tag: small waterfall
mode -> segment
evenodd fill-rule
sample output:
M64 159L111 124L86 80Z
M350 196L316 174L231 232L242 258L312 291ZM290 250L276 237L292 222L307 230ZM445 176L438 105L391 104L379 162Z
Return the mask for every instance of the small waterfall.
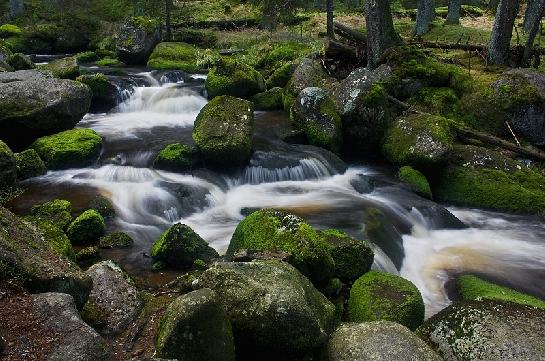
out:
M140 87L136 88L134 94L126 101L118 106L118 110L122 113L133 113L138 112L157 113L180 114L191 114L198 113L206 103L205 99L193 91L187 88L180 88L171 84L161 87Z

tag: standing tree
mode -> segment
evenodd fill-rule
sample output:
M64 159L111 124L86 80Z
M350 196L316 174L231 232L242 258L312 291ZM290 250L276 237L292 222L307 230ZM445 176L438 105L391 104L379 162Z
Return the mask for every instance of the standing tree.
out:
M165 0L165 25L166 31L165 38L167 41L171 41L172 39L171 21L171 17L173 5L173 0Z
M417 5L418 5L417 12L417 16L415 29L414 33L417 37L423 35L429 31L431 24L435 17L435 0L418 0Z
M23 0L9 0L9 15L11 19L13 19L17 17L22 16L24 12L24 4Z
M494 25L490 41L488 47L488 64L493 65L508 65L510 44L514 25L519 6L519 0L500 0L497 11Z
M393 24L393 20L391 15L390 2L382 0L365 0L365 12L367 35L368 69L375 68L386 50L401 43L401 38L395 31Z
M327 36L330 38L334 38L334 24L333 26L334 18L334 7L333 0L327 0L326 4L327 18Z
M540 19L542 15L541 9L541 0L530 0L527 2L527 6L524 18L524 24L523 28L526 33L530 33L532 30L536 20Z
M528 66L534 42L540 28L540 23L543 16L545 12L545 0L533 0L531 5L535 8L534 11L536 15L532 17L532 23L529 24L528 37L525 47L522 60L522 66ZM528 16L528 11L525 15Z
M461 4L461 0L450 0L449 3L447 16L446 21L447 24L459 24L460 22Z

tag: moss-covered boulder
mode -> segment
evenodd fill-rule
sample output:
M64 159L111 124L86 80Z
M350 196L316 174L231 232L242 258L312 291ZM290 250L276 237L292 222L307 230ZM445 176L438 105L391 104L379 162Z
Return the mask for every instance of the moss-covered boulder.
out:
M79 266L85 268L97 263L101 260L101 252L98 246L88 246L80 249L76 254L76 260Z
M60 254L65 256L74 262L76 259L76 255L70 241L66 235L63 230L56 225L47 220L33 217L29 217L29 221L30 221L37 225L43 234L44 235L44 239L49 245L52 249Z
M169 266L177 268L189 268L193 266L194 262L198 259L205 261L209 261L215 258L219 257L218 253L212 248L202 238L186 225L178 223L171 227L160 236L154 244L151 250L151 255L155 261L162 262Z
M85 85L69 80L52 78L51 74L44 74L35 70L28 70L14 72L0 73L0 121L0 137L14 149L18 151L24 149L38 137L55 133L64 130L73 128L89 110L91 98L91 90Z
M265 82L262 75L256 70L250 66L240 62L226 58L222 58L217 63L210 71L206 80L205 85L209 98L226 95L243 98L248 98L255 94L265 91Z
M113 108L118 104L118 91L116 86L102 73L96 73L94 74L85 74L77 77L76 80L81 83L86 84L92 90L92 97L90 111L99 113L103 112L107 112Z
M283 89L279 87L276 87L255 95L250 99L254 104L255 110L261 111L272 110L278 110L283 108L282 101Z
M334 276L345 282L355 281L358 278L370 270L374 260L374 253L370 246L366 241L353 238L344 232L336 230L326 230L321 233L330 246L330 252L335 264L335 271Z
M35 65L32 61L28 56L21 53L17 53L10 55L7 59L7 63L15 70L27 70L34 69Z
M430 186L425 176L419 171L409 166L405 166L400 168L398 174L399 179L409 185L412 190L421 195L429 199L433 198Z
M373 321L375 322L355 323L346 323L341 325L331 336L323 353L323 360L328 361L405 361L409 360L428 361L442 361L442 358L438 355L422 340L407 328L399 324L387 321Z
M248 101L228 96L221 96L215 98L206 105L201 111L196 119L192 136L195 143L201 152L205 160L217 165L228 166L241 164L249 158L252 152L253 142L253 130L254 120L252 103Z
M545 309L545 301L537 298L514 290L507 287L504 287L472 275L463 275L457 279L456 284L463 300L475 300L479 301L484 300L492 300L502 302L511 302L537 308Z
M157 20L144 17L133 17L124 23L117 32L115 39L117 57L124 63L130 65L137 65L146 64L154 48L161 41L161 24Z
M276 42L269 42L261 45L258 49L260 57L256 64L256 68L265 74L270 74L275 70L285 64L288 64L307 55L312 51L312 47L308 42L302 41L278 41Z
M66 232L70 240L74 244L92 244L99 240L100 237L104 234L105 228L104 218L95 210L90 209L84 212L75 219L69 226Z
M506 303L491 301L465 301L455 303L429 319L417 330L417 334L423 339L446 360L450 361L491 360L499 361L524 360L538 360L544 357L545 331L545 310L511 303Z
M288 359L307 354L323 344L328 334L334 328L335 306L316 290L310 282L291 265L278 261L255 261L248 263L219 263L204 272L196 282L197 287L213 289L218 295L222 304L232 323L237 353L237 358L246 359L263 358L264 355L281 355Z
M112 202L107 198L101 195L99 195L94 197L89 201L88 208L96 210L103 218L108 219L114 218L116 214L115 208Z
M444 118L439 116L423 114L406 114L397 119L387 132L383 147L383 152L386 158L392 163L402 165L409 165L421 169L430 169L446 160L446 157L452 148L454 140L454 133L449 129L448 121Z
M329 250L329 246L321 234L315 230L300 217L282 211L272 210L260 210L249 215L238 225L231 239L226 255L231 258L236 251L243 249L259 251L285 251L292 255L290 262L301 272L314 281L319 282L326 281L333 275L335 265Z
M93 164L99 157L102 146L102 137L92 129L73 129L53 135L40 138L34 142L31 146L44 161L48 169L65 169L75 167L84 167Z
M291 114L295 126L299 129L303 130L310 144L328 149L337 152L341 150L343 132L342 131L342 122L335 104L323 89L314 87L309 87L300 92L293 106Z
M20 153L16 153L15 155L17 170L17 175L19 179L23 180L29 178L36 177L45 174L47 170L45 164L34 149L28 149Z
M269 90L276 87L281 87L281 88L285 87L293 75L298 65L298 62L291 62L282 65L274 70L270 76L266 80L266 85Z
M0 189L6 187L13 186L17 179L17 172L16 159L13 153L9 147L5 143L0 140Z
M46 65L42 66L41 69L51 72L55 77L63 79L69 79L74 80L80 75L80 71L78 63L76 57L65 57L67 58L58 59L51 62Z
M156 340L156 350L157 356L165 358L174 358L187 361L235 361L235 349L232 329L230 321L222 306L222 301L214 291L204 288L179 297L171 303L161 321Z
M216 34L213 30L199 30L188 28L184 28L178 29L172 35L174 41L179 42L190 44L202 48L214 48L218 40L218 36Z
M183 172L191 170L198 162L198 150L192 146L180 143L168 145L159 152L154 161L154 168L175 172Z
M348 308L349 320L353 322L362 322L380 320L385 320L399 323L413 330L420 326L424 320L425 307L421 294L414 284L407 280L398 276L380 272L372 271L359 278L354 284L350 292L350 297L348 303Z
M129 248L134 244L134 240L127 234L123 232L114 232L101 237L98 244L99 248L109 249L122 248Z
M66 229L72 220L71 211L71 203L66 200L57 199L41 204L36 205L31 208L31 216L48 221L52 223L63 230Z
M55 292L66 293L72 296L77 306L81 308L86 301L92 286L92 280L84 275L79 268L66 257L51 247L46 237L48 233L44 232L38 225L18 218L6 209L0 207L0 279L20 284L30 291L38 293L45 292ZM54 240L52 244L58 243Z
M156 46L148 61L148 67L159 70L171 69L176 70L180 70L191 73L198 73L204 70L197 62L198 56L198 50L192 45L185 43L177 43L170 42L166 43L161 43Z
M450 157L450 165L441 171L440 178L434 189L434 194L438 200L455 204L515 212L526 212L532 213L545 211L545 177L540 170L527 167L524 163L516 161L498 152L479 147L469 146L460 146L455 148Z

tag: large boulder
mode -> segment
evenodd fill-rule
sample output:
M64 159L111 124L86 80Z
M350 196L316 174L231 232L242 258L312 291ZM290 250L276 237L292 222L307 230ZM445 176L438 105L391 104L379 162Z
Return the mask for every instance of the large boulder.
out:
M49 136L38 138L31 146L44 161L48 169L64 169L76 167L85 167L94 163L99 157L102 146L102 137L92 129L73 129Z
M231 239L226 256L231 257L239 250L244 249L254 251L283 251L291 254L290 262L302 273L316 282L327 281L333 274L335 265L329 249L329 245L321 234L315 230L300 217L281 211L267 209L254 212L244 219L237 227Z
M342 128L342 122L334 102L323 89L315 87L309 87L300 92L293 106L291 114L295 127L303 131L311 145L319 146L336 152L340 151L343 137Z
M447 361L468 361L472 360L495 361L506 361L541 360L545 358L545 310L511 303L504 303L492 301L465 301L453 304L428 320L417 330L417 334L422 338Z
M322 345L334 326L335 306L313 287L311 283L293 267L280 261L256 261L248 263L219 263L202 274L196 282L197 287L213 289L217 294L232 323L238 357L250 359L263 358L277 358L279 354L287 358L304 355Z
M0 118L0 137L16 150L23 148L38 137L73 128L89 110L91 98L91 93L88 87L82 84L68 80L55 79L48 75L35 70L27 70L8 73L0 73Z
M173 226L163 233L154 244L151 251L151 255L155 261L162 262L169 266L177 268L191 268L196 260L201 260L207 262L215 258L219 257L218 253L211 247L197 234L187 225L178 223Z
M46 233L37 225L20 219L7 210L0 207L0 279L6 279L21 283L32 292L58 292L70 294L74 299L78 308L82 307L86 302L92 286L92 280L81 271L79 267L51 247L46 237Z
M213 98L217 96L228 95L236 97L247 98L255 94L265 91L265 82L262 75L256 70L250 66L240 62L222 57L210 71L206 80L205 85L209 97Z
M21 360L39 356L42 359L61 361L106 361L111 360L111 353L108 344L89 326L82 321L75 306L73 298L69 295L61 293L47 293L32 295L24 293L14 293L8 290L6 296L0 301L2 324L12 334L4 334L7 338L7 346L2 355L11 360Z
M6 187L13 186L17 179L17 172L16 159L13 153L9 147L5 143L0 140L0 189Z
M407 328L399 324L387 321L374 321L376 322L354 323L350 323L342 324L331 336L323 353L323 361L329 361L440 361L442 360L428 345Z
M193 134L193 139L201 152L205 160L217 165L225 166L240 165L251 156L253 144L253 130L254 120L252 103L248 101L228 96L221 96L215 98L206 105L201 111L196 119Z
M354 284L350 292L350 297L348 303L348 312L350 321L355 322L362 322L380 320L385 320L399 323L413 330L420 326L424 320L425 306L420 292L412 282L398 276L381 272L371 271L358 279Z
M161 41L161 31L160 24L155 20L149 19L142 17L133 17L121 26L116 36L116 47L117 55L122 62L129 65L139 65L146 64L150 55L155 47Z
M105 327L99 331L105 335L114 335L123 332L128 326L137 316L143 304L143 302L133 281L118 265L111 261L104 261L90 267L85 273L93 280L93 287L89 296L88 302L104 316Z
M160 324L156 340L156 351L158 357L173 358L186 361L235 361L235 351L232 327L229 319L221 304L221 300L215 292L206 288L191 292L179 297L170 304Z
M41 69L51 72L55 77L63 79L70 79L74 80L80 75L80 71L78 63L76 57L67 57L65 58L57 59L41 67Z
M431 199L432 195L431 189L428 181L426 177L419 171L415 169L410 166L405 166L400 168L398 173L398 177L404 182L414 191L424 197Z

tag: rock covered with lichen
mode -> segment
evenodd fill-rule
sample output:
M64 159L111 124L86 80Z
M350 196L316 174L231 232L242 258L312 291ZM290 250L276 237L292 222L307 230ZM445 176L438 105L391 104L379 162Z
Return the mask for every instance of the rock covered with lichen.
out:
M255 94L260 93L266 90L265 83L262 75L255 69L248 65L238 61L225 58L221 58L217 63L210 71L206 80L205 85L209 98L226 95L235 97L246 98L250 97Z
M19 179L23 180L29 178L36 177L45 174L47 171L45 164L38 154L34 149L28 149L22 152L15 154L17 170L17 175Z
M144 17L133 17L126 21L119 29L115 37L116 45L116 51L118 58L126 64L133 65L146 64L150 55L155 47L161 40L161 26L156 20Z

